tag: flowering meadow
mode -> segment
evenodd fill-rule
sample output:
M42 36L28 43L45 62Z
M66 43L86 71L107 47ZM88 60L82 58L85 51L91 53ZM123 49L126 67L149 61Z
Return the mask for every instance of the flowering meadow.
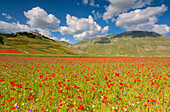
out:
M170 63L170 59L160 59L138 58L65 58L43 57L5 56L0 56L0 112L19 112L34 111L39 112L43 111L56 112L78 112L82 111L91 112L125 112L123 111L132 112L169 112L170 110Z

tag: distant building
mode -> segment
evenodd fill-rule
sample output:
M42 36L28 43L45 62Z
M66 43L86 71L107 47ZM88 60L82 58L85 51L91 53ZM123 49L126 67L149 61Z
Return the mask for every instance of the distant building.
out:
M40 37L44 37L45 36L41 34L33 31L28 32L26 33L32 33L32 34Z

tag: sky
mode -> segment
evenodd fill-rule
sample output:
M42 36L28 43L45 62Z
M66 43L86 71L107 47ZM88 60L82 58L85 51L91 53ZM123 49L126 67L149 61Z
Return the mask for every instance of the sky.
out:
M84 39L89 38L111 34L118 34L127 31L139 30L144 31L152 31L169 36L170 36L170 0L0 0L0 32L6 33L26 31L35 31L40 33L52 39L60 41L66 41L74 44Z

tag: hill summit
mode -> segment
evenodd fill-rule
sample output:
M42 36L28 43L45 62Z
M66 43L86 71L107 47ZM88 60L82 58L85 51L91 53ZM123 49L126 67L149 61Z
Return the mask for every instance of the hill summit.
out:
M113 37L123 37L128 36L133 38L142 37L158 37L162 35L155 32L149 31L127 31L129 32L125 32L120 34L118 34Z

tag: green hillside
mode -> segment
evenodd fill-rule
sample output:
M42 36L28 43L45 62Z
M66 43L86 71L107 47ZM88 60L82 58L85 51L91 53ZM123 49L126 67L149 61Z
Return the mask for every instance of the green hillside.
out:
M69 46L72 45L72 44L65 41L56 41L56 42L61 44L65 46Z
M100 55L122 56L126 56L149 57L155 56L153 57L170 57L170 37L169 37L155 33L156 32L138 31L134 31L130 32L126 32L121 34L104 36L103 37L99 37L88 39L83 40L75 44L70 46L71 48L76 50L81 51L85 54Z
M29 53L33 52L47 54L45 53L49 54L66 55L75 55L80 54L80 53L69 48L55 41L43 36L44 37L41 37L34 35L30 33L24 32L19 32L21 33L13 34L0 34L0 49L17 49L22 52L25 53Z

